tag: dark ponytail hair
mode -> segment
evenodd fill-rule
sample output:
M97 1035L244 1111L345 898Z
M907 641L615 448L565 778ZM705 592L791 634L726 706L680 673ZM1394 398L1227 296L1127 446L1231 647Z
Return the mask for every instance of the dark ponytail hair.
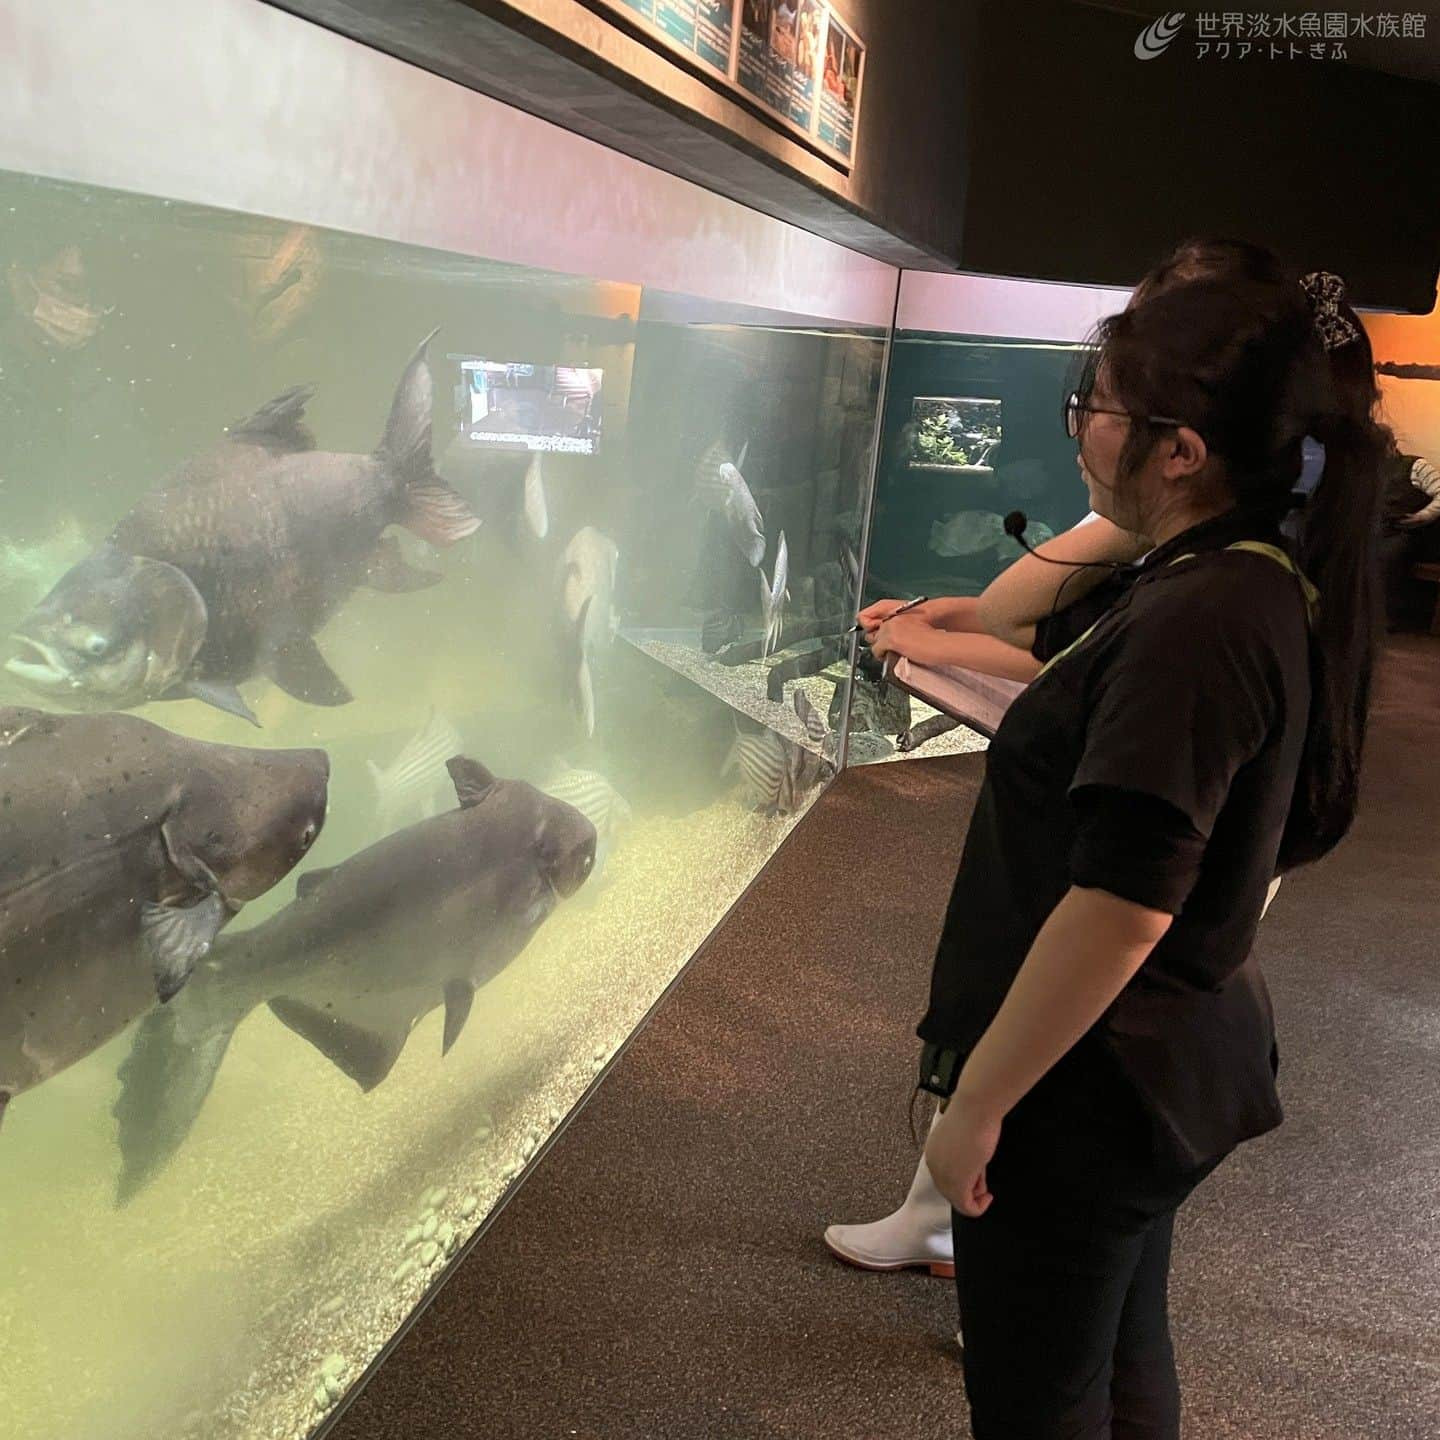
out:
M1361 385L1335 365L1322 347L1308 298L1293 275L1276 279L1204 278L1152 291L1125 312L1101 323L1088 364L1088 381L1103 365L1111 394L1132 416L1173 415L1201 434L1225 467L1225 482L1236 503L1279 519L1290 507L1307 434L1326 446L1324 476L1304 516L1299 563L1321 593L1312 638L1312 701L1306 743L1278 861L1282 870L1320 859L1348 832L1356 810L1377 633L1376 547L1382 466L1394 443L1375 417L1373 373ZM1134 418L1119 461L1118 485L1134 474L1166 428Z

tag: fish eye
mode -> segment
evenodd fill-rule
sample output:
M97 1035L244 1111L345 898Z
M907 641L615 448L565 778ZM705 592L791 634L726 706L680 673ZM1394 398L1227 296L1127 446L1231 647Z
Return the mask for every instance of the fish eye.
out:
M318 833L318 827L314 821L310 821L306 825L300 835L300 842L303 848L308 848L314 841Z
M100 658L106 654L110 648L110 641L104 636L97 633L92 633L85 642L83 647L86 653L95 658Z

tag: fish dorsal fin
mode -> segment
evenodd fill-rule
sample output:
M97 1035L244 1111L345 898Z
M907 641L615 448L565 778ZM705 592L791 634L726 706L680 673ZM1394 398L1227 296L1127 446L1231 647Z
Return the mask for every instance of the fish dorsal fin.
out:
M444 987L445 1014L442 1044L442 1057L447 1054L463 1030L470 1014L476 987L469 979L451 979Z
M456 790L457 798L462 809L468 809L480 804L494 787L499 783L496 777L480 762L458 754L447 761L446 766Z
M297 899L307 899L319 890L323 885L335 872L338 867L323 867L307 871L298 878L296 888Z
M410 1023L403 1023L385 1032L373 1030L286 996L277 996L268 1003L272 1013L288 1028L311 1044L367 1093L382 1082L393 1067L409 1035Z
M314 385L292 387L271 399L254 412L231 425L228 431L229 439L262 444L278 452L297 452L314 450L315 437L304 423L304 409L314 393Z

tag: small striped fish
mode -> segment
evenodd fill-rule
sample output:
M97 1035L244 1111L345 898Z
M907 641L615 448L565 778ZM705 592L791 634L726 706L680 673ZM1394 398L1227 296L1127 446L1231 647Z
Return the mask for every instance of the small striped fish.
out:
M620 832L631 822L632 812L627 802L604 777L595 772L571 767L558 774L540 788L547 795L570 805L581 812L595 828L597 837L596 851L590 878L591 885L599 879Z
M801 809L807 794L833 767L806 749L765 728L758 732L738 732L722 771L738 770L741 778L742 801L749 808L767 815L789 815Z
M793 694L793 703L796 714L804 726L811 741L823 748L831 735L830 727L814 708L804 691L797 688Z
M371 760L367 762L376 794L376 810L383 829L390 832L416 820L428 818L449 807L447 800L453 799L453 787L445 764L450 758L463 752L463 741L449 720L432 708L425 725L408 741L388 768L383 770Z
M547 795L571 805L585 815L602 837L629 823L632 817L629 805L608 781L596 772L570 767L539 788Z

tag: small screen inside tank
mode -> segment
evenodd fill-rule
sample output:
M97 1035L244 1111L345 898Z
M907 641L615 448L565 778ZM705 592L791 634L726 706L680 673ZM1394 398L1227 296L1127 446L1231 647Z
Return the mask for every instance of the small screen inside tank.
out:
M999 399L957 396L918 396L913 399L911 421L907 428L909 465L913 468L932 470L975 470L987 468L991 454L1002 440L1002 403Z
M479 357L458 357L461 375L456 392L456 413L461 442L493 448L594 455L600 446L602 369L592 367L495 361Z

